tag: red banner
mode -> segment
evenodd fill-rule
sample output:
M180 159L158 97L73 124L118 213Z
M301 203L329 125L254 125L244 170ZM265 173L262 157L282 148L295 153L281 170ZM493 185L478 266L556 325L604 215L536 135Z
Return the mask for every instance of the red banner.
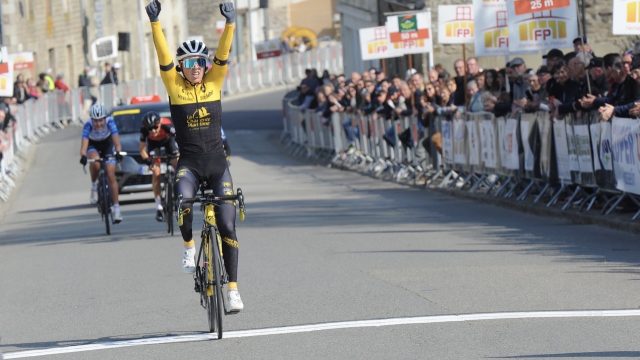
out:
M515 14L520 15L539 12L545 11L549 11L554 9L558 9L570 6L572 0L514 0Z

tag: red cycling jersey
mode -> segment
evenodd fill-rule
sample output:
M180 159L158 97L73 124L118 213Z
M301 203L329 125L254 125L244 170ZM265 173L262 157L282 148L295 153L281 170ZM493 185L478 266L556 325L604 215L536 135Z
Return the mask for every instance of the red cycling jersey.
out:
M143 142L147 140L158 142L162 142L175 135L175 130L171 121L167 118L162 117L161 120L160 126L158 130L149 130L145 128L141 128L141 134L140 141Z

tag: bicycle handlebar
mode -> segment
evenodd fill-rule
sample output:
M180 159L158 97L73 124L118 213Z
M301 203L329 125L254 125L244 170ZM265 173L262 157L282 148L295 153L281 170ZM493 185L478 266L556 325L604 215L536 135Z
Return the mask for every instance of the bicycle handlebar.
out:
M198 196L190 198L184 198L181 194L177 197L179 198L178 204L179 208L183 202L197 203L208 204L206 203L215 204L220 203L226 201L238 201L238 205L240 213L240 217L241 221L244 221L246 211L244 201L244 196L240 187L235 195L227 195L219 196L213 195L210 190L205 191L203 195Z

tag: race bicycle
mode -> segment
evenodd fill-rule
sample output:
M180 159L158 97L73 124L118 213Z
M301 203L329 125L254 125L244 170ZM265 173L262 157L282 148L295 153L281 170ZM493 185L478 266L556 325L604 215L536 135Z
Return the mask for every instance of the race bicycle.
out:
M174 186L176 177L175 169L172 164L173 160L179 157L175 155L164 155L164 150L163 148L159 155L155 151L151 151L149 155L153 159L155 164L155 159L159 159L161 163L165 165L166 169L162 178L161 191L161 202L163 207L164 219L167 225L167 233L174 235L174 213L177 209L177 204Z
M91 159L87 159L88 164L96 162L100 163L100 169L98 174L97 195L97 208L100 215L105 224L106 234L111 235L111 224L114 223L112 211L111 209L112 203L111 191L105 168L105 164L111 157L105 159L101 158ZM126 152L120 152L121 155L126 155ZM83 169L86 174L86 169L84 166Z
M201 233L201 243L196 260L196 269L194 275L195 291L200 294L200 304L206 310L209 327L209 332L217 332L217 338L221 339L223 335L222 317L223 313L227 315L236 313L227 310L227 306L223 292L223 288L228 282L228 276L224 264L221 235L216 224L215 207L227 202L233 202L238 205L240 222L245 220L245 206L243 192L239 187L235 195L216 196L203 182L199 190L200 195L193 198L185 198L179 197L179 203L185 202L200 203L204 217L204 221ZM182 214L178 212L178 224L182 225Z

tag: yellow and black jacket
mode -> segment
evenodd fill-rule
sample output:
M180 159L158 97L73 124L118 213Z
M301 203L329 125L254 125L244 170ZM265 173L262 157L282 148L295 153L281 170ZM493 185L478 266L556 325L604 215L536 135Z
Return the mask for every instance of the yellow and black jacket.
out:
M192 155L223 154L221 134L221 93L227 71L227 62L233 38L234 24L227 24L221 37L212 67L204 76L202 83L194 86L185 79L175 68L172 54L169 50L160 22L151 22L154 42L161 70L161 77L168 93L171 114L176 132L176 140L179 144L181 157Z

